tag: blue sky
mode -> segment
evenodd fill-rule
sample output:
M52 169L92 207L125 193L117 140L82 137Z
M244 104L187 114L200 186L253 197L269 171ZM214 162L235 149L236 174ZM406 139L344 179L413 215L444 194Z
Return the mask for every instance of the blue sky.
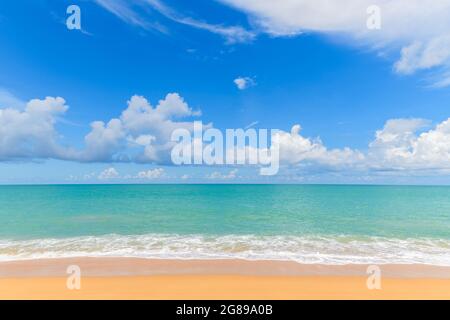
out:
M271 17L273 11L252 1L244 4L237 0L223 1L127 1L110 0L92 1L19 1L0 3L0 109L15 109L19 118L29 100L62 97L69 108L52 116L50 138L41 132L20 131L23 123L5 119L12 125L0 131L0 183L162 183L166 182L289 183L404 183L447 184L450 180L450 133L448 129L450 90L446 85L448 45L441 37L442 30L426 30L415 39L415 35L392 35L391 17L399 18L389 10L382 30L365 31L362 37L350 17L347 25L332 24L330 28L318 7L310 26L286 19L283 15ZM193 110L201 110L201 117L185 113L183 121L201 120L221 130L228 128L244 128L252 123L255 128L276 128L288 133L295 124L302 125L299 135L286 136L286 156L279 174L274 177L260 177L257 168L249 166L178 167L157 160L117 162L113 150L106 156L70 156L63 152L28 146L33 143L48 144L49 139L60 147L82 152L93 121L107 122L120 116L133 95L145 97L154 108L170 93L176 93ZM66 8L72 4L80 6L82 30L68 30ZM357 161L343 159L340 152L346 147L368 158ZM241 91L234 82L239 77L251 79L251 85ZM13 141L17 145L26 145L27 151L10 152ZM439 55L428 58L438 42ZM304 142L308 145L305 150L294 149ZM336 155L330 150L336 150L338 162L327 159ZM280 21L291 21L286 25L280 26ZM29 141L26 136L37 134ZM306 2L298 0L300 7Z

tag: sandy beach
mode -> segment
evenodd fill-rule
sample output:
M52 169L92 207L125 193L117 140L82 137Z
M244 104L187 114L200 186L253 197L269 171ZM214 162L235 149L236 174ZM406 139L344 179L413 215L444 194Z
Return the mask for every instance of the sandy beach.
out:
M228 260L157 260L126 258L71 258L4 262L0 263L0 299L450 299L450 268L424 265L380 265L382 275L381 290L368 290L366 283L368 277L366 265L347 265L341 266L319 265L304 265L292 262ZM66 272L69 265L78 265L81 271L81 290L69 290L66 284L68 275Z

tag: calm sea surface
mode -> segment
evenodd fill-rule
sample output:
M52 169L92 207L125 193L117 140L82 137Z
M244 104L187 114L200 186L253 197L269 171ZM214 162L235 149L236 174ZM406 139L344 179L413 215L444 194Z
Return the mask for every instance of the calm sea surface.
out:
M224 185L57 185L53 186L0 186L0 260L80 256L126 256L156 258L231 258L293 260L305 263L424 263L450 266L450 187L374 186Z

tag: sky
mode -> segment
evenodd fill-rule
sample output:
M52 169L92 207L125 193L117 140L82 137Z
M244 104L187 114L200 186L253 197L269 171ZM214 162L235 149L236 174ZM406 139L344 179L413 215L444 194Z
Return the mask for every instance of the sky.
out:
M421 1L417 0L344 0L333 3L323 0L218 0L214 1L146 0L70 0L19 0L0 2L0 184L97 183L325 183L378 184L450 184L450 0ZM280 170L274 177L261 175L258 165L176 165L170 161L171 133L179 127L192 132L193 121L202 121L203 125L223 131L234 128L277 129L279 133L271 139L280 145ZM66 11L70 5L78 6L81 29L69 29L66 22L73 14Z

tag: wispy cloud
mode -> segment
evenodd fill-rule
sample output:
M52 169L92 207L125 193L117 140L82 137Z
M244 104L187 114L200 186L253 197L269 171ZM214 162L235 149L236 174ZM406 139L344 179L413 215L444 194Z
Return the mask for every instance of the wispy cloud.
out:
M243 42L249 42L255 38L255 33L240 26L229 26L218 24L213 24L187 16L181 14L158 0L136 0L132 1L114 0L95 0L95 2L105 9L112 13L125 22L148 30L153 29L166 33L166 29L159 24L154 22L150 23L150 18L143 12L137 10L136 6L153 9L165 18L177 23L198 29L204 30L224 37L229 44Z
M247 14L254 27L258 32L277 37L290 37L307 32L312 32L350 37L353 44L363 45L377 50L387 48L399 53L395 59L394 71L400 74L411 74L421 70L430 71L440 76L432 79L434 86L441 87L450 85L450 0L343 0L339 1L319 0L218 0L223 3L231 6ZM367 29L367 22L369 17L368 8L376 4L380 10L380 28L375 30Z
M251 123L245 127L245 131L246 130L255 126L259 124L259 121L255 121Z
M125 22L134 25L141 27L145 29L150 29L152 25L144 19L130 7L129 1L115 0L94 0L96 3L116 16Z
M242 42L247 42L253 40L255 36L255 33L247 30L240 26L227 26L212 24L181 15L177 12L171 8L165 5L159 0L143 0L151 6L161 14L167 18L178 23L190 26L198 29L202 29L223 36L229 43Z
M58 23L63 24L65 27L66 25L66 16L62 16L55 12L56 11L51 11L50 14L54 20ZM80 32L85 35L89 36L93 36L94 34L81 27L81 29L77 30L69 30L72 31L76 31Z
M9 91L3 88L0 88L0 108L6 108L21 109L25 107L26 103L19 98L17 97Z

